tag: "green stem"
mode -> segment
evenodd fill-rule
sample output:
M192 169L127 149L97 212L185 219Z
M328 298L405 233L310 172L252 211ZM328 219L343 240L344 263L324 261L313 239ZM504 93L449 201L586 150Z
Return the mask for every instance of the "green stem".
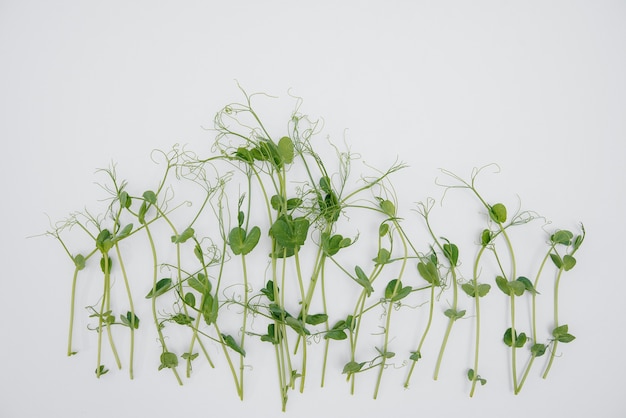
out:
M555 284L554 293L554 328L557 328L559 326L558 311L559 284L564 269L565 268L561 267L558 272ZM554 360L556 356L556 352L558 344L558 340L555 339L553 342L553 346L551 351L550 358L543 375L543 379L546 379L551 369Z
M115 245L115 249L122 273L123 279L129 302L131 317L129 322L130 334L129 374L131 381L134 377L134 373L133 369L134 361L134 352L135 322L135 311L131 292L130 288L127 274L118 243L116 241Z

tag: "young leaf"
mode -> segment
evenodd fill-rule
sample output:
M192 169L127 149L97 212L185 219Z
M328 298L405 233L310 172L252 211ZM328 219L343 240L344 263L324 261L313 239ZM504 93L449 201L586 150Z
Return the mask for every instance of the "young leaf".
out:
M380 224L379 229L379 236L382 237L386 235L389 231L389 225L385 222L384 222Z
M196 299L194 294L190 292L187 292L184 297L184 300L185 304L193 308L194 308L196 303Z
M355 271L357 278L355 281L362 286L365 290L368 297L370 296L373 291L373 288L368 278L361 268L359 266L355 266Z
M346 363L343 369L342 374L351 374L359 372L365 364L365 362L359 363L353 361L349 361L351 362Z
M556 267L560 269L563 265L563 262L561 258L558 254L552 253L550 253L550 257L555 265L556 265Z
M524 346L527 340L527 337L524 332L518 335L517 336L517 332L515 332L515 346L516 348L520 348ZM505 333L503 339L504 342L507 346L512 347L513 345L513 333L511 328L508 328Z
M410 360L417 361L420 359L421 359L421 353L418 351L413 351L409 357Z
M294 156L294 146L292 140L288 137L285 136L280 139L278 143L278 152L282 160L286 164L291 164L293 160Z
M243 356L245 358L246 354L245 350L238 345L232 336L224 334L221 334L222 338L224 342L227 346Z
M161 370L164 368L174 368L178 366L178 358L175 353L167 352L168 351L161 353L160 359L161 363L158 369Z
M484 229L481 234L481 245L484 246L488 245L491 242L492 238L492 234L490 230L488 229Z
M568 325L562 325L560 326L555 328L552 332L552 334L557 341L564 343L568 343L574 340L575 338L574 336L568 333Z
M447 309L444 313L444 315L454 321L461 318L465 315L466 311L465 310L457 311L453 309Z
M205 294L202 302L201 311L207 325L211 325L216 321L218 314L219 305L218 301L216 297L215 298L210 294Z
M113 247L113 243L111 234L108 229L101 230L96 239L96 246L102 253L106 253Z
M497 223L501 224L505 222L507 217L507 212L506 208L503 204L499 203L497 203L489 208L489 214L492 220L496 222Z
M324 338L327 339L339 340L343 340L347 339L347 335L343 329L331 329L325 333Z
M189 227L179 235L175 235L171 236L171 241L176 244L183 243L185 242L193 236L195 232L193 228Z
M120 206L127 209L131 206L132 200L128 193L124 191L122 191L119 195Z
M540 357L540 356L544 355L547 349L546 345L538 343L531 345L531 354L535 357Z
M556 232L550 237L551 242L555 244L568 245L570 245L573 238L573 236L572 232L565 230L560 230Z
M576 259L572 256L568 254L569 255L564 255L562 260L563 262L563 267L565 271L569 271L570 270L574 267L576 263Z
M516 280L514 281L509 281L508 286L509 284L509 287L513 292L516 296L521 296L524 292L526 290L526 286L524 282L522 281Z
M77 270L83 270L85 267L86 262L85 258L82 254L78 254L73 257L73 259L74 263Z
M191 317L183 313L178 313L174 315L171 318L174 322L180 325L189 325L193 323L194 318Z
M131 223L129 224L127 224L122 230L118 232L115 238L115 242L116 242L128 236L131 232L133 228L133 224Z
M390 251L384 248L380 248L378 252L377 257L372 260L378 265L382 265L388 263L391 257Z
M97 369L96 367L95 373L97 376L101 376L105 374L109 371L104 365L100 365Z
M278 337L275 331L275 325L273 324L268 324L267 330L267 334L263 335L260 337L261 341L265 342L269 342L275 345L278 344Z
M138 329L140 320L137 316L132 313L132 312L128 311L126 315L120 315L120 319L122 324L126 326L131 327L135 329Z
M196 359L199 355L199 353L183 353L180 357L186 360L188 359L192 361Z
M273 281L269 280L266 285L265 287L260 290L262 294L266 296L271 302L274 302L274 285Z
M289 326L300 335L304 336L309 335L310 335L310 333L305 327L303 323L299 320L291 316L289 316L285 318L285 323Z
M424 262L419 262L417 266L418 271L421 277L425 279L429 283L435 286L439 286L440 284L439 272L435 264L430 260Z
M143 197L149 204L156 205L157 201L157 199L156 195L153 191L149 190L143 193Z
M509 283L505 278L501 276L497 276L495 280L498 288L505 294L510 296L511 294L511 289L509 285Z
M145 297L146 299L155 298L167 292L171 287L172 280L169 278L164 278L159 280L156 284Z
M381 200L380 205L381 208L384 213L390 217L395 217L396 213L396 209L394 204L391 201L387 200Z
M328 319L328 315L326 314L315 314L311 315L307 315L306 318L306 323L313 326L321 324L327 321Z
M443 245L443 251L445 256L449 261L452 266L456 266L458 262L459 251L457 246L455 244L447 243Z
M211 289L211 284L203 273L198 273L197 277L191 277L187 282L189 286L203 295L210 293Z
M533 294L538 294L532 283L528 278L521 276L516 279L516 280L524 285L525 290L528 291Z

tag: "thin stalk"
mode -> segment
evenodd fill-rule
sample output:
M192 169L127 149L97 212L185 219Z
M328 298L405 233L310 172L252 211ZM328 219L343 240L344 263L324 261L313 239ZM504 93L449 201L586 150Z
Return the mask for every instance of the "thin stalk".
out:
M116 241L115 245L115 249L122 273L123 279L129 302L131 317L129 322L130 334L129 374L131 381L134 377L133 367L134 363L134 352L135 322L135 311L131 292L130 288L127 274L118 243Z
M559 285L560 281L564 268L562 267L559 269L555 283L554 294L554 328L557 328L559 325L558 310L559 292ZM554 360L556 356L556 351L558 344L558 340L554 339L549 361L543 374L543 379L546 379L551 369Z
M476 257L473 269L473 283L475 291L474 297L475 299L475 343L474 364L473 368L474 372L474 377L472 380L472 384L469 396L472 397L475 391L477 380L479 373L478 369L479 367L480 332L481 325L480 318L480 296L477 291L478 287L478 270L479 262L487 246L483 244Z

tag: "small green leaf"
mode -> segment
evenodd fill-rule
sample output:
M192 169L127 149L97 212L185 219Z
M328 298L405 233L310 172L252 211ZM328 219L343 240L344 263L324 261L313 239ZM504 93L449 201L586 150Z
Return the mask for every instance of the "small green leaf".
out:
M171 320L180 325L189 325L193 323L194 318L191 317L183 313L177 313L171 317Z
M517 335L517 331L515 334L515 346L516 348L520 348L524 346L527 340L527 337L525 333L520 333L522 334ZM504 335L503 340L504 342L507 346L512 347L513 345L513 333L511 328L508 328Z
M458 248L455 244L449 243L447 243L442 246L445 257L446 257L452 266L456 266L458 262L459 252Z
M484 246L488 245L491 242L492 238L492 234L490 230L488 229L484 229L481 234L481 245Z
M219 302L218 304L217 298L215 298L210 294L205 294L202 302L201 311L207 325L213 324L217 319L219 307Z
M461 318L465 315L466 311L464 310L457 311L453 309L449 308L451 309L447 309L444 313L444 315L454 321Z
M339 340L343 340L347 339L347 335L344 330L335 329L331 329L325 333L324 338L327 339Z
M544 355L547 349L546 345L538 343L531 345L531 354L535 357L540 357Z
M197 277L193 277L189 278L187 282L189 286L203 295L210 293L212 287L210 281L207 280L206 276L202 273L198 273Z
M193 228L190 227L186 229L179 235L175 235L171 236L171 239L172 243L178 244L186 242L186 241L194 236L195 232Z
M120 206L127 209L131 206L132 200L128 193L124 191L122 191L119 195Z
M378 265L382 265L388 263L391 257L390 251L384 248L380 248L378 252L377 257L372 260Z
M149 190L143 193L143 198L149 203L156 206L157 200L156 194L153 191Z
M377 347L375 347L378 352L382 358L389 359L395 357L395 353L394 352L384 351L380 349Z
M533 294L538 294L532 283L528 278L521 276L517 278L517 281L522 283L524 286L525 290Z
M281 157L283 162L287 164L291 164L293 160L294 156L294 146L292 140L288 137L282 137L278 143L278 152Z
M380 206L383 212L390 217L395 217L396 215L396 210L395 206L391 201L387 200L383 200L380 202Z
M495 280L498 288L504 293L507 295L511 295L511 289L509 285L509 281L507 281L504 277L500 276L497 276Z
M244 357L246 356L246 354L245 350L238 345L232 336L224 334L221 334L223 340L226 345L230 348Z
M467 375L469 381L473 381L474 380L474 376L475 374L473 369L469 369Z
M267 330L267 334L263 335L260 337L261 341L265 342L269 342L275 345L278 344L278 336L275 331L275 325L273 324L268 324Z
M155 285L145 297L147 299L154 298L159 296L167 292L171 287L172 280L169 278L163 278L158 281Z
M304 336L309 335L310 335L310 332L306 328L302 322L302 321L295 318L291 316L289 316L285 318L285 323L289 326L300 335Z
M573 233L569 231L565 230L560 230L556 232L550 237L550 239L554 244L569 245L571 244L573 237Z
M478 284L477 289L477 293L479 297L483 297L490 291L491 287L491 285L487 284Z
M563 256L563 267L565 271L568 271L572 269L576 264L576 259L572 256L568 254Z
M199 353L183 353L180 357L186 360L188 359L192 361L196 359L199 355Z
M101 230L96 239L96 247L103 253L107 253L112 248L114 244L110 231L106 229Z
M131 223L129 224L128 224L120 231L118 233L115 238L115 240L116 242L122 239L127 237L131 233L133 228L133 224Z
M160 359L161 363L158 369L161 370L164 368L174 368L178 366L178 358L175 353L167 352L168 351L161 353Z
M491 219L497 223L501 224L505 222L507 218L507 212L506 208L503 204L499 203L496 204L490 207L489 212Z
M318 325L324 323L328 320L328 315L326 314L315 314L311 315L307 315L306 318L305 322L310 325L314 325L312 326Z
M568 325L562 325L560 326L555 328L552 332L552 334L557 341L564 343L568 343L574 340L576 338L573 335L568 333Z
M526 289L525 283L521 281L516 280L514 281L509 281L508 286L509 284L509 287L513 292L516 296L521 296L524 292Z
M269 280L264 288L260 290L263 295L265 295L272 303L274 300L274 285L273 281Z
M556 265L556 267L560 269L563 265L563 262L561 258L558 254L552 253L550 253L550 257L555 265Z
M109 371L104 365L100 365L100 366L96 368L95 373L98 377L103 375L107 373Z
M389 225L385 222L383 223L381 223L379 227L379 236L382 237L386 235L389 231Z
M361 268L362 267L356 266L355 267L355 271L357 278L354 280L363 287L366 291L367 296L370 296L373 291L373 289L370 282L368 278Z
M365 364L365 362L360 363L353 361L349 361L351 362L346 363L343 369L342 374L353 374L359 372Z
M417 266L418 271L421 277L425 279L429 283L435 286L439 286L440 284L439 272L435 264L430 260L424 262L419 262Z
M85 258L82 254L78 254L73 257L73 261L77 270L83 270L85 267L86 262Z
M194 294L190 292L187 292L184 297L184 300L185 304L193 308L194 308L196 303L196 299Z
M413 351L409 357L410 360L417 361L420 359L421 359L421 353L418 351Z
M140 321L138 317L131 312L129 310L126 315L120 315L120 319L122 324L124 325L132 328L137 329L139 328L139 323Z

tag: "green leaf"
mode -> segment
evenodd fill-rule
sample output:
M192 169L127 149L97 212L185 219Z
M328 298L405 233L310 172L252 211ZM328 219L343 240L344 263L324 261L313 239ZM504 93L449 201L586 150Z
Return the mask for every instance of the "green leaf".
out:
M503 204L499 203L497 203L489 208L489 214L491 219L497 223L501 224L505 222L507 218L507 212L506 208Z
M450 308L451 309L447 309L444 313L444 315L454 321L461 318L465 315L466 311L462 310L458 311Z
M487 284L478 284L477 289L477 293L479 297L483 297L490 291L491 287L491 285Z
M100 365L97 369L96 367L95 373L97 376L101 376L105 374L109 371L104 365Z
M246 255L254 249L259 241L261 234L259 227L255 227L251 228L249 235L242 227L235 227L230 231L228 240L231 249L235 255Z
M377 347L375 347L378 352L382 358L389 359L395 357L395 353L394 352L384 351L380 349Z
M557 341L564 343L568 343L574 340L576 338L573 335L568 333L568 325L562 325L560 326L555 328L552 332L552 334Z
M190 227L186 229L179 235L175 235L171 236L171 239L172 243L178 244L186 242L189 239L193 237L195 232L193 228Z
M103 253L107 253L114 245L110 231L106 229L101 230L96 239L96 247Z
M421 261L417 264L417 268L420 275L423 278L429 283L435 286L440 286L440 279L438 270L436 265L430 260L425 262L421 262Z
M351 362L346 363L343 369L342 374L353 374L359 372L365 364L365 362L359 363L358 363L354 361L349 361Z
M355 281L362 286L365 290L368 297L370 296L373 291L373 288L368 278L361 268L359 266L355 266L355 272L357 277Z
M158 369L161 370L164 368L174 368L178 366L178 358L175 353L167 352L168 351L161 353L160 359L161 363Z
M563 267L565 271L568 271L572 269L576 264L576 259L572 256L568 254L563 256Z
M269 233L276 241L280 246L292 251L304 244L307 237L310 224L307 218L301 217L293 219L283 215L277 219L271 227Z
M320 179L319 183L320 187L324 192L328 194L332 193L332 190L330 178L327 176L322 176Z
M525 333L520 333L522 334L517 335L517 332L515 332L515 346L516 348L520 348L524 346L527 341L527 337ZM503 340L506 345L510 347L514 346L513 345L513 336L512 329L508 328L504 335Z
M115 238L115 242L127 237L131 233L133 228L133 224L131 223L129 224L128 224L120 231L118 233Z
M484 246L488 245L491 242L492 238L492 234L490 230L488 229L484 229L481 234L481 245Z
M447 258L452 266L456 266L458 262L459 251L457 246L455 244L447 243L442 246L445 257Z
M552 253L550 253L550 257L555 265L556 265L556 267L560 269L563 265L563 262L561 258L558 254Z
M124 325L132 328L137 329L139 328L139 323L140 321L138 317L131 312L129 310L126 315L120 315L120 319L122 324Z
M171 287L172 280L169 278L160 279L145 297L146 299L155 298L167 292Z
M280 139L278 143L278 152L281 157L283 162L287 164L291 164L293 160L294 156L294 146L292 141L290 138L285 136Z
M372 260L378 265L382 265L388 263L391 257L390 251L384 248L380 248L378 252L377 257Z
M311 315L307 315L306 318L305 322L310 325L314 325L312 326L318 325L324 323L328 320L328 315L326 314L315 314Z
M331 329L325 333L324 338L327 339L339 340L343 340L347 339L347 335L344 330L335 329Z
M495 280L498 288L504 293L510 296L511 294L511 289L509 285L509 281L507 281L504 277L500 276L497 276Z
M190 292L187 292L184 296L184 300L185 304L193 308L194 308L196 303L196 299L194 294Z
M156 194L153 191L149 190L143 193L143 198L149 203L156 206L157 200Z
M521 296L524 292L526 290L526 286L524 282L516 280L515 281L511 281L508 283L509 287L513 292L516 296Z
M532 283L528 278L521 276L517 278L517 281L522 283L523 284L526 291L528 291L533 294L538 294Z
M199 355L199 353L183 353L180 357L186 360L188 359L192 361L196 359Z
M310 335L310 333L306 328L302 322L302 321L297 319L292 316L289 316L285 318L285 323L289 326L300 335L304 336L309 335Z
M380 205L381 209L384 213L390 217L395 217L396 215L396 210L395 206L391 201L387 200L381 200Z
M260 337L261 341L265 342L269 342L275 345L278 344L278 336L275 331L275 325L273 324L268 324L267 330L267 334L263 335Z
M208 326L216 322L218 316L219 304L217 298L215 298L210 294L205 294L202 302L201 311Z
M410 294L413 289L409 286L403 287L401 281L396 279L392 279L387 285L385 291L385 298L395 302L400 300L404 298Z
M417 361L420 359L421 359L421 353L418 351L413 351L409 357L410 360Z
M273 303L268 306L268 309L273 319L277 320L278 321L282 321L289 317L293 316L290 314L282 308L277 304Z
M122 191L119 195L120 206L127 209L131 206L132 200L128 193L124 191Z
M560 230L556 232L550 237L551 242L555 244L557 244L566 245L566 246L571 244L573 237L573 233L569 231L565 230Z
M381 223L379 227L379 237L382 237L386 235L389 231L389 225L385 222L383 223Z
M85 258L82 254L78 254L73 257L73 261L77 270L83 270L85 267L86 262Z
M198 273L197 277L192 277L187 281L188 285L198 292L203 295L209 294L211 290L211 284L203 273Z
M190 316L183 313L178 313L174 315L171 318L174 322L180 325L189 325L193 323L194 318L190 317Z
M221 334L223 340L226 345L230 348L244 357L246 356L246 353L244 349L238 345L232 336L224 334Z
M291 198L287 200L286 205L286 209L289 211L291 211L301 206L303 201L299 198Z
M546 345L538 343L531 345L531 354L535 357L540 357L544 355L547 349Z
M264 288L260 290L262 294L266 296L271 302L274 302L275 297L274 296L274 285L273 281L269 280Z

